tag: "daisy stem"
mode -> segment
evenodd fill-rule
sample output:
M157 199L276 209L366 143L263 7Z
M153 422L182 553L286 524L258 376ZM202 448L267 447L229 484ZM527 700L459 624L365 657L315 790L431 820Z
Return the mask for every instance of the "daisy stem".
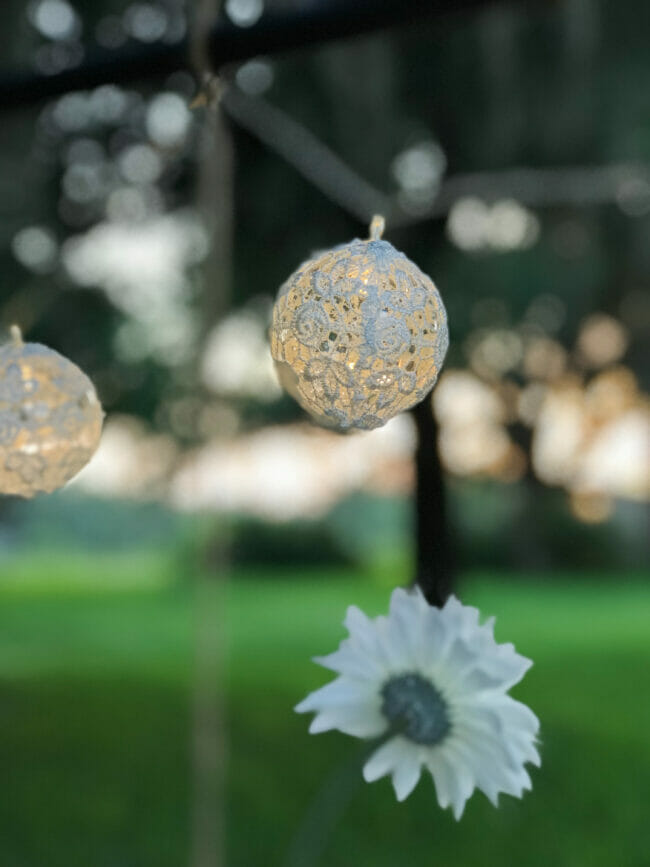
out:
M355 751L352 757L348 757L327 776L308 807L294 835L284 862L284 867L317 867L337 826L363 779L361 769L368 754L367 745L363 749Z
M347 756L326 778L305 812L303 818L294 835L284 862L283 867L317 867L323 856L338 824L344 815L355 793L363 780L362 769L369 755L395 735L401 732L392 726L382 736L367 742L351 756Z
M441 607L451 592L453 580L453 572L444 478L438 450L438 425L433 413L430 395L410 410L418 432L415 458L416 478L415 504L416 564L415 583L419 586L430 605Z

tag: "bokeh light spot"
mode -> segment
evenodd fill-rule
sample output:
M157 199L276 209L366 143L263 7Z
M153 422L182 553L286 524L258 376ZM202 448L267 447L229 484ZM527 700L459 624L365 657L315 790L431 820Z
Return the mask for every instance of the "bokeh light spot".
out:
M45 37L54 40L70 39L80 34L81 26L78 17L71 5L64 0L42 0L30 8L29 16L34 27Z
M12 250L15 257L23 266L37 273L46 273L52 270L57 261L58 246L52 232L40 226L31 226L18 231L12 241Z
M265 92L271 87L274 77L273 67L267 60L255 59L241 65L236 74L236 82L242 91L254 96L260 95Z
M225 9L228 16L235 25L242 27L246 27L254 25L262 15L264 8L263 0L226 0Z
M146 126L147 132L152 141L161 147L168 148L180 147L185 141L191 121L190 113L184 100L175 93L165 92L154 97L149 105L146 116Z

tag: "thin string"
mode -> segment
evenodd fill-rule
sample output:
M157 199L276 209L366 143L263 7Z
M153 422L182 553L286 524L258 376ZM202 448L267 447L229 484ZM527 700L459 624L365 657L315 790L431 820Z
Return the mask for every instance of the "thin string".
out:
M370 240L374 241L379 240L382 238L385 227L385 218L381 215L375 215L372 219L370 226L369 234Z

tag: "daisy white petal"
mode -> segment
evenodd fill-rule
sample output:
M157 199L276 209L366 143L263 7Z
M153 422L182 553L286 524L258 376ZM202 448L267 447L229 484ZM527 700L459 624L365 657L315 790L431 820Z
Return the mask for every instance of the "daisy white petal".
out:
M348 677L365 680L375 678L382 675L385 668L372 656L354 649L348 641L342 641L338 650L325 656L315 657L314 661L326 668L330 669Z
M416 660L417 647L423 621L426 613L426 603L422 596L418 597L424 604L425 608L416 609L413 603L413 595L398 587L391 597L389 615L387 622L387 631L392 637L394 642L400 642L408 662L414 664Z
M395 736L379 747L366 762L363 768L363 773L364 779L368 782L373 782L390 773L397 765L403 756L405 745L401 737Z
M497 806L499 793L519 794L520 791L513 776L513 772L506 765L495 760L495 756L491 755L484 750L477 749L473 743L457 742L455 748L456 753L465 764L471 768L471 772L476 782L476 787L484 792L493 805Z
M541 757L534 742L525 736L515 730L511 730L508 735L510 740L517 747L524 762L529 762L537 767L541 767Z
M385 721L382 717L379 707L369 704L350 707L338 707L322 711L315 716L309 728L310 733L314 734L335 729L352 736L364 738L376 737L382 734L385 729Z
M463 605L452 596L441 609L431 608L419 591L394 590L388 615L370 619L357 608L349 607L345 622L349 634L337 651L316 660L341 676L311 694L295 708L300 712L316 712L309 731L316 733L334 728L358 737L388 736L387 740L368 758L362 773L369 783L390 774L398 801L407 797L416 785L424 766L431 772L441 807L451 806L454 816L459 819L473 790L479 787L495 805L501 792L519 797L532 785L524 764L540 764L536 743L540 723L531 709L507 695L507 690L521 679L532 663L516 652L512 644L496 644L493 618L481 626L478 608Z
M496 714L501 724L526 733L534 738L538 734L540 723L536 715L524 704L507 695L499 694L489 697L489 706L492 712Z
M398 800L402 801L409 795L421 777L421 763L418 756L414 753L409 742L400 736L396 736L378 748L366 762L363 769L364 779L368 782L372 782L386 775L391 774L394 789Z
M399 671L409 666L411 657L409 637L394 619L384 616L380 616L375 619L375 628L383 659L389 671Z
M476 783L474 769L470 767L457 743L447 745L446 759L453 771L450 777L451 803L453 815L456 820L461 818L466 803L472 793Z
M447 633L441 613L438 608L430 607L422 615L422 625L418 645L418 669L422 670L433 663L441 660L447 641Z
M329 707L350 704L358 704L361 700L371 698L374 693L372 686L350 679L340 677L308 695L296 708L297 712L316 711L323 707Z
M454 785L454 771L451 766L446 755L442 751L438 750L431 753L426 762L428 768L434 780L439 805L444 809L450 805L452 800Z
M392 781L396 796L398 801L403 801L413 790L419 781L421 774L421 765L420 756L408 747L404 751L401 760L396 766L392 775Z
M347 611L344 623L350 634L350 643L357 646L373 655L377 655L377 637L373 622L357 606L350 606Z
M464 606L456 597L452 595L447 600L445 604L441 609L445 617L446 622L453 627L457 635L473 634L479 627L479 621L480 613L477 608L470 606Z

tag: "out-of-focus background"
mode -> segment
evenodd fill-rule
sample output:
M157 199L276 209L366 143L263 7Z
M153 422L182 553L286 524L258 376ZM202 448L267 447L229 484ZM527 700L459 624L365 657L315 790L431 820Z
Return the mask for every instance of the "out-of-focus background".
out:
M107 414L102 444L88 467L62 492L28 501L0 497L0 863L9 867L210 867L493 864L643 867L650 845L645 809L650 789L647 678L650 608L647 562L650 420L643 338L650 325L650 77L644 0L544 0L530 4L480 3L462 13L408 19L379 32L249 59L222 70L227 92L219 111L209 106L219 86L210 82L202 98L189 71L143 70L143 80L124 83L119 69L94 86L0 103L0 328L19 323L27 339L44 343L72 359L93 378ZM506 798L498 812L476 795L459 825L437 808L430 782L398 806L388 784L357 784L356 743L334 733L311 739L291 706L326 679L308 660L335 647L348 603L378 614L393 586L409 581L413 570L414 427L408 414L373 432L343 436L314 427L277 385L266 338L275 290L307 255L367 233L367 218L377 210L389 217L386 237L435 279L448 310L452 346L431 403L445 480L458 594L497 617L497 639L513 641L536 665L516 693L541 717L543 766L522 803ZM98 56L162 55L190 36L199 47L209 7L176 0L3 0L0 93L10 93L8 74L71 75ZM273 15L300 17L328 7L326 0L227 0L220 16L224 32L251 34Z

